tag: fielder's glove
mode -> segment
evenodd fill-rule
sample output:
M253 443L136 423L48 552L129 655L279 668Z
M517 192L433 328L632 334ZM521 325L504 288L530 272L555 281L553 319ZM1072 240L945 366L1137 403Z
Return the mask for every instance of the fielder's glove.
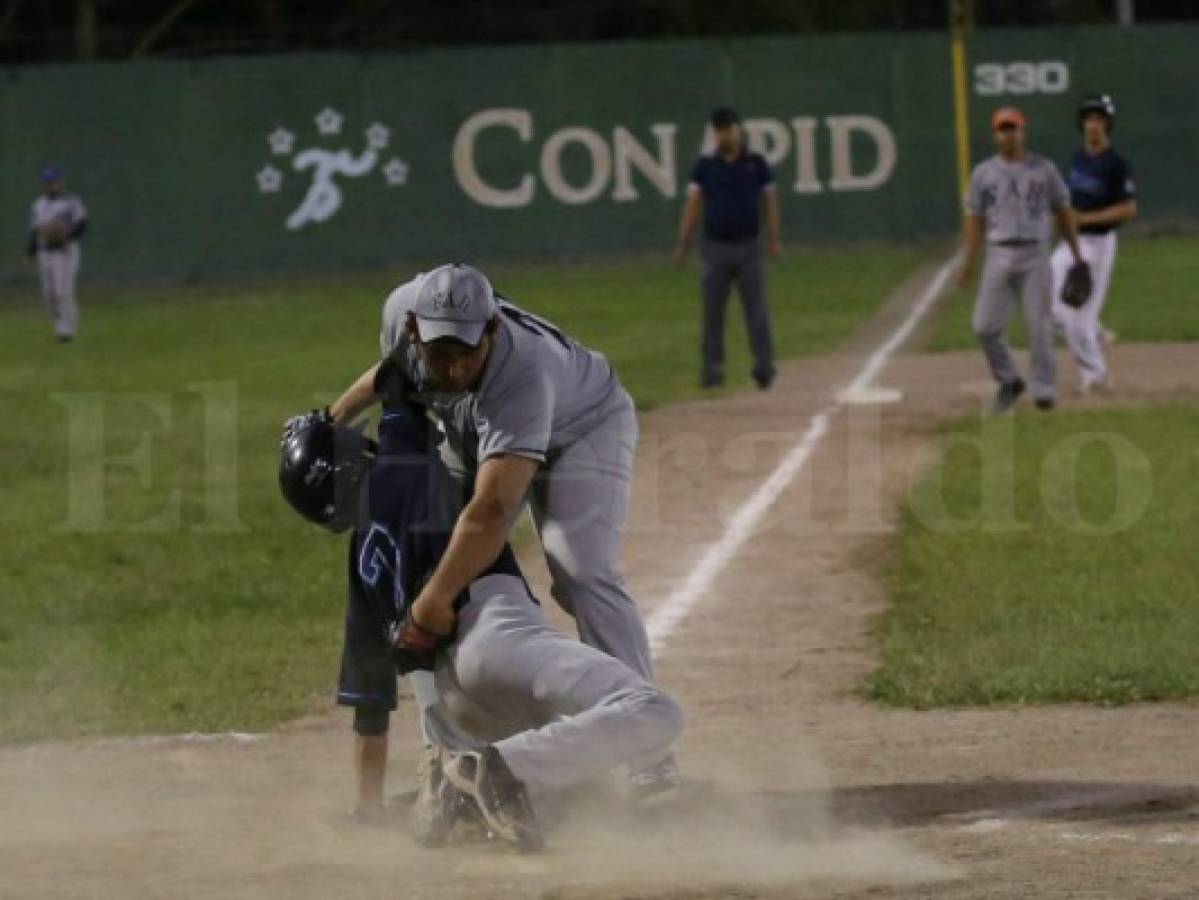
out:
M410 608L401 622L395 622L390 625L388 637L397 669L404 674L418 670L434 670L437 652L449 640L424 629L413 620Z
M1091 269L1088 263L1080 260L1069 269L1061 291L1061 301L1071 307L1077 309L1085 305L1090 298L1093 288L1093 283Z
M60 224L56 223L52 223L44 227L41 231L42 240L46 249L53 250L60 250L66 245L68 232L66 228Z

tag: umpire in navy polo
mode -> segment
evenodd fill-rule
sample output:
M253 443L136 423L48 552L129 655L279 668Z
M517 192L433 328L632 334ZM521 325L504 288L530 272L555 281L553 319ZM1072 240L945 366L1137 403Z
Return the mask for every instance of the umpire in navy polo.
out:
M763 156L746 150L741 120L734 110L722 107L712 114L710 122L716 139L714 153L700 157L693 168L679 225L674 257L681 266L702 211L704 235L699 249L702 261L701 291L703 304L701 384L708 389L721 386L724 381L724 325L729 292L735 280L741 300L754 364L752 375L759 388L768 390L776 374L769 313L765 293L763 250L773 259L781 254L779 201L773 175ZM763 217L767 228L764 246L761 234Z

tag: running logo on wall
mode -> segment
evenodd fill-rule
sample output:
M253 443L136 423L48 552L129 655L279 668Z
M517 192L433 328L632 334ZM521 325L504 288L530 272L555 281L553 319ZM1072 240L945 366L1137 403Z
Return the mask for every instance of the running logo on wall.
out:
M378 171L388 188L401 187L407 183L409 170L407 162L393 155L383 163L383 155L391 141L390 129L377 121L364 130L365 148L356 154L348 147L333 149L314 147L295 150L297 134L280 125L265 137L271 154L276 157L290 157L290 168L300 175L310 171L311 182L301 202L286 219L286 229L296 231L310 224L320 224L333 217L343 205L343 193L335 177L362 178ZM278 165L269 162L259 170L256 176L258 191L263 194L279 193L284 185L286 163L278 159ZM327 107L314 116L318 137L340 137L345 116L336 110Z

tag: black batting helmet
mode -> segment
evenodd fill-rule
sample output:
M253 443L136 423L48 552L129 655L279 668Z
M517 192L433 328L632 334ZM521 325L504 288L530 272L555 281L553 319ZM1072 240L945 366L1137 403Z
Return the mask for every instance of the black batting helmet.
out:
M310 413L294 417L285 424L279 471L280 490L290 505L305 519L335 532L345 531L355 523L362 480L373 463L377 449L375 443L357 430L335 424L325 410L315 410Z
M1107 121L1109 131L1113 128L1116 112L1114 101L1109 94L1096 94L1085 97L1080 101L1077 113L1078 122L1080 129L1087 115L1091 113L1098 113L1104 116Z

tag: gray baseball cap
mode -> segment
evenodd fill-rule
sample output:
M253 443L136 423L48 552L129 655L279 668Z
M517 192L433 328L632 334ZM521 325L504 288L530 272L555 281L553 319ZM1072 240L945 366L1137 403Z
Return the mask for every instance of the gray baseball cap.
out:
M438 267L427 274L420 285L412 311L415 316L421 341L426 342L449 337L473 346L479 343L487 324L497 312L494 294L488 279L476 269L459 263L452 263Z

